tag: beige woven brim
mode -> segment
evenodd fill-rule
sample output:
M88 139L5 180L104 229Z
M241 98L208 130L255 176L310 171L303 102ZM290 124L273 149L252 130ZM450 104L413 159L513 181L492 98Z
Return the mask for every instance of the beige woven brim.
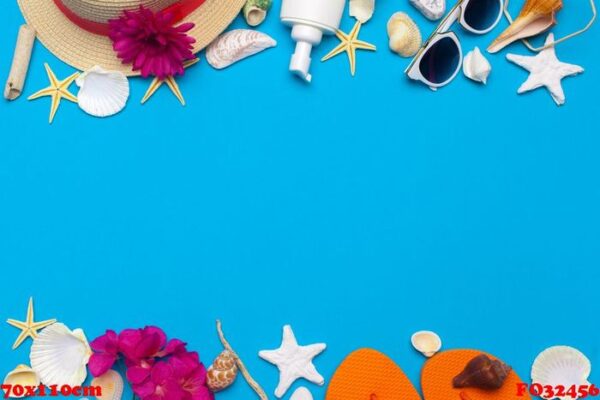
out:
M133 72L130 65L124 65L117 57L112 47L112 43L108 37L91 33L79 27L73 23L58 9L53 0L17 0L26 22L36 30L38 38L49 51L64 62L82 71L86 70L96 65L108 70L121 71L130 77L140 74ZM196 25L188 34L196 39L194 46L195 54L203 49L225 30L239 13L246 0L207 0L201 6L186 18L185 22L192 22Z

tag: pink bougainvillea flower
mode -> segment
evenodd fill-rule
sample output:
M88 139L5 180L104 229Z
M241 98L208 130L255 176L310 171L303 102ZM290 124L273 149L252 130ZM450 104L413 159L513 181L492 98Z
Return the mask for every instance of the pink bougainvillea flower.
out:
M100 376L107 372L114 364L118 358L119 348L118 337L115 331L111 330L107 330L105 334L97 338L90 343L90 345L94 352L90 358L89 363L89 368L92 375L96 377Z
M192 50L195 39L185 33L194 27L194 23L184 23L177 26L173 24L174 17L172 13L166 12L156 12L141 6L137 11L125 11L121 17L109 21L110 31L109 36L113 43L113 47L124 64L132 64L133 71L140 71L143 77L153 75L161 79L176 75L182 75L184 71L183 62L195 58Z
M160 328L151 326L140 329L125 329L118 335L113 331L108 331L91 343L94 353L90 360L90 370L94 376L99 376L106 372L120 356L124 359L127 369L126 376L131 385L134 392L142 400L214 400L214 396L207 386L207 371L196 352L188 352L185 343L177 339L168 340L165 334Z
M178 352L185 351L185 343L177 339L173 339L167 342L167 337L162 329L152 326L148 326L142 329L127 329L121 332L118 337L120 350L126 358L128 366L139 365L143 361L158 357L165 357Z
M171 357L166 361L159 361L152 368L150 373L144 381L138 384L133 385L134 392L143 400L214 400L214 396L207 386L206 381L206 368L199 360L198 353L184 352Z
M169 361L173 367L174 373L186 394L186 399L195 400L214 400L214 395L207 385L207 371L204 365L200 362L198 353L194 352L186 352L170 358Z

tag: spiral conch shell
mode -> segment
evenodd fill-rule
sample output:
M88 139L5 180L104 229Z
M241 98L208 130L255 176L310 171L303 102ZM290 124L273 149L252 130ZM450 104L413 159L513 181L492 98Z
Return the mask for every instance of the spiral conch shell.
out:
M387 28L389 39L389 48L403 57L410 57L415 55L421 46L422 42L421 32L415 22L405 13L401 12L397 12L388 20Z
M465 75L470 79L474 81L479 82L486 84L488 76L491 72L492 68L490 63L483 55L478 47L475 47L475 49L471 51L464 57L463 66L463 71Z
M207 384L210 390L217 392L225 389L232 385L237 377L238 369L235 356L232 352L225 350L218 356L208 370L207 375Z
M515 41L533 36L547 30L556 24L556 13L563 7L563 0L527 0L519 15L509 27L489 46L488 51L492 53L496 53L502 49Z

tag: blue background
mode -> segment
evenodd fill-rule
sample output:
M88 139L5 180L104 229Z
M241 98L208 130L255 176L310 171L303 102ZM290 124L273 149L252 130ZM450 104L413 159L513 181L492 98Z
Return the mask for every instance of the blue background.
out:
M288 29L278 22L279 3L260 29L278 39L278 47L219 72L203 61L178 80L189 105L183 109L165 86L144 107L139 104L149 82L139 79L132 80L132 97L125 111L109 120L93 119L68 102L63 102L53 125L47 125L49 99L26 102L26 96L48 84L42 63L48 61L61 79L74 71L37 44L23 98L0 104L0 225L1 317L24 318L29 295L35 296L37 319L56 317L72 328L83 327L91 339L105 330L156 324L200 352L207 365L220 350L213 320L221 318L230 341L268 392L273 393L278 376L276 369L257 357L258 350L279 347L282 325L292 323L300 343L328 342L329 348L315 363L327 381L345 355L361 346L374 347L394 357L416 384L424 360L409 347L410 334L419 329L435 329L443 338L445 348L479 348L499 355L527 379L534 356L548 346L567 343L581 349L594 363L599 361L598 291L600 256L598 96L600 74L599 27L557 48L559 59L586 67L584 75L564 80L568 104L558 109L544 88L519 97L516 92L528 73L504 59L506 51L489 57L494 69L487 86L476 85L460 75L451 85L435 93L404 78L405 61L387 50L386 21L394 11L409 11L426 35L435 27L404 1L378 1L376 16L363 28L361 38L378 45L378 53L359 52L356 78L351 77L345 55L323 64L317 61L338 43L330 37L314 52L313 85L307 86L289 74L286 67L293 48ZM14 1L5 4L0 29L0 70L8 72L16 34L22 18ZM9 350L18 331L5 324L0 327L0 355L2 374L28 359L29 341L16 351ZM559 16L558 36L583 25L589 14L587 1L569 1ZM475 37L456 27L466 52L477 45L484 49L506 25L505 20L487 37ZM219 399L253 398L253 392L241 381ZM348 31L354 22L346 13L341 27ZM323 397L324 388L308 385L318 399ZM509 52L528 54L518 43ZM514 0L511 9L516 13L523 2Z

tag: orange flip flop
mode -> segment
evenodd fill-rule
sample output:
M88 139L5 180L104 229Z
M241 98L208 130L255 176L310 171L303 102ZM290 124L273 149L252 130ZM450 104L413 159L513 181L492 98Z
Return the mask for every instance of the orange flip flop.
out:
M383 353L370 349L360 349L350 354L339 367L332 378L327 390L325 400L421 400L420 396L415 388L403 371L395 362Z
M499 390L486 390L471 388L463 388L457 389L453 387L453 379L462 372L470 360L483 353L494 359L498 359L490 354L474 350L450 350L438 354L428 360L423 368L421 376L421 382L423 394L425 400L532 400L528 394L521 396L517 396L517 384L523 382L514 371L511 371L504 384Z

